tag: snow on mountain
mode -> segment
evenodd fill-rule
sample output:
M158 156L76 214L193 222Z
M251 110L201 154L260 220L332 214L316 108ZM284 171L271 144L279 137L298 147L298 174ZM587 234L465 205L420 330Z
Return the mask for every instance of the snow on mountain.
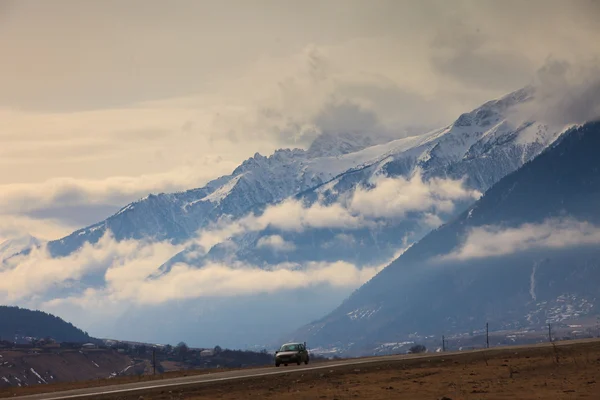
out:
M342 149L336 153L331 146L338 139L322 139L328 146L320 154L318 144L314 144L309 151L298 149L282 149L267 157L257 153L237 167L231 175L221 177L210 182L205 187L178 193L151 195L130 204L106 220L75 232L59 241L51 242L49 246L53 255L66 255L78 248L86 242L96 242L109 228L117 240L132 238L138 239L147 237L180 241L190 238L200 229L226 215L236 218L244 215L260 205L274 203L324 183L358 164L367 162L377 154L372 151L345 153L352 148L362 148L362 143L350 144L348 137L339 134L335 137L344 137ZM385 146L374 151L385 151Z
M397 140L381 146L370 147L354 154L371 152L371 164L360 164L315 190L319 198L324 198L331 202L360 185L367 185L381 175L390 177L401 176L409 178L418 174L427 179L434 177L458 179L465 179L468 187L484 192L501 178L514 171L537 155L556 140L567 127L559 129L549 129L543 122L533 121L517 124L510 119L512 113L533 98L534 90L529 87L507 95L499 100L491 101L472 111L461 115L453 124L420 136Z
M43 242L40 240L28 234L22 236L6 240L0 244L0 263L5 260L21 252L26 249L41 246Z
M562 131L548 129L542 122L528 122L516 124L510 118L511 112L533 98L532 88L525 88L495 101L491 101L468 113L463 114L451 125L422 135L400 139L339 156L315 158L305 169L313 174L322 171L345 171L325 183L297 194L305 205L326 204L348 204L357 188L371 188L382 178L424 179L439 178L464 179L466 187L483 193L500 179L516 170L539 154L559 137ZM196 248L190 248L172 259L161 268L160 274L168 273L170 264L185 260L200 268L208 261L241 260L256 265L274 265L287 262L304 263L312 261L346 261L360 266L387 261L400 249L420 239L431 229L469 206L474 198L453 200L455 208L449 212L436 211L436 216L426 211L413 212L395 218L389 215L378 220L376 226L362 229L346 229L339 227L314 228L301 232L291 232L270 227L260 232L246 232L212 248L208 255L197 256ZM287 243L293 244L290 251L282 252L269 251L258 244L270 235L277 235Z
M116 240L149 238L183 243L222 218L231 221L253 214L259 215L269 207L291 199L301 200L304 206L323 207L337 202L341 207L359 190L371 191L381 179L410 182L415 179L429 180L435 178L464 179L465 190L484 192L498 181L534 158L560 136L562 131L548 128L540 121L517 123L511 119L511 112L529 101L535 93L529 87L493 101L462 115L453 124L424 134L391 141L368 139L368 134L324 134L308 149L282 149L267 157L257 153L245 161L230 174L211 181L204 187L176 193L152 194L128 205L109 218L47 245L54 257L69 254L87 243L96 243L109 229ZM313 262L333 263L344 262L360 267L378 266L424 236L432 229L471 206L474 197L459 197L451 200L453 207L443 210L412 210L401 215L373 217L377 223L346 228L340 224L335 227L317 224L298 230L286 230L269 225L264 230L239 233L224 243L214 246L207 255L193 246L176 255L145 279L161 279L175 262L185 262L192 268L201 268L209 261L229 265L250 265L267 269L280 265L291 265L300 268ZM245 332L246 327L256 325L257 317L253 312L273 304L275 294L253 295L244 296L246 325L243 329L239 319L221 318L230 309L240 313L239 299L232 298L225 309L221 298L191 299L186 305L194 304L203 313L209 308L216 311L209 317L202 313L203 326L219 327L210 332L201 330L206 340L213 340L219 332ZM309 287L301 295L312 300L311 307L302 302L303 315L322 315L326 296L333 296L329 300L338 304L330 289L318 292ZM64 296L92 287L101 287L106 284L105 271L94 271L75 282L56 296ZM174 309L172 304L162 309L174 321L169 327L172 333L190 324L185 307ZM280 310L269 315L269 321L292 319L295 324L300 320L288 312L293 296L287 304L278 299ZM281 243L287 243L286 251L278 251L271 246L260 246L270 237L278 237ZM284 333L286 322L268 330L273 334ZM237 333L230 333L230 340L241 340ZM335 295L346 297L349 293L341 289ZM265 338L264 328L255 336Z
M359 349L373 348L380 343L405 339L417 331L421 336L467 332L488 322L497 329L528 328L587 315L597 310L600 293L597 283L600 276L600 253L598 249L600 218L596 208L600 197L599 160L596 153L600 143L600 122L592 122L569 130L537 157L514 173L503 178L485 193L474 205L445 225L431 232L354 293L329 315L303 328L296 335L316 346L333 347L354 342Z
M365 132L345 132L337 133L325 132L318 136L313 142L307 151L308 158L331 157L335 157L359 151L369 147L391 141L391 138L381 135L376 136L365 134Z
M418 174L425 178L438 177L458 179L465 178L469 187L483 192L500 179L534 157L557 138L561 132L547 129L541 122L531 122L516 126L509 119L511 109L517 108L535 96L532 88L524 88L462 115L451 125L425 134L381 143L385 137L372 138L367 134L349 133L321 134L308 149L282 149L267 157L257 154L245 161L229 175L214 180L204 187L179 193L151 195L127 206L106 220L78 231L63 239L50 243L50 249L54 255L68 254L87 242L96 242L109 228L117 240L146 237L184 241L225 215L233 219L241 217L268 204L273 204L298 194L314 202L317 198L329 203L336 201L340 195L350 195L357 186L370 184L379 176L410 178Z

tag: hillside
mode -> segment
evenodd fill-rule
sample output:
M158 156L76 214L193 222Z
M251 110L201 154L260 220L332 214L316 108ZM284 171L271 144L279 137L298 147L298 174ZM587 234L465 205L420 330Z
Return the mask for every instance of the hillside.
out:
M600 291L597 283L600 279L600 238L598 205L600 201L600 158L596 155L600 145L600 123L596 122L571 130L541 155L501 180L468 210L452 221L429 234L358 290L331 314L295 333L315 345L332 346L354 343L367 348L377 342L398 341L414 333L439 336L449 332L464 332L481 328L488 321L497 329L536 326L564 321L576 317L596 313Z
M0 393L4 394L17 387L29 387L34 386L112 378L118 374L122 375L135 373L132 358L113 351L103 350L84 351L59 349L56 351L49 350L40 352L10 350L1 352L0 375Z
M0 338L9 341L13 341L15 337L19 337L23 338L28 337L41 339L49 337L59 342L76 342L81 343L93 340L89 335L71 324L53 315L39 311L34 311L17 307L0 306Z

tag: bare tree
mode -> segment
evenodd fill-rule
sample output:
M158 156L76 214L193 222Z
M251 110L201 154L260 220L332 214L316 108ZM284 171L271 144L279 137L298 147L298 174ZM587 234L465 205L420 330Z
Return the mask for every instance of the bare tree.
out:
M426 347L424 345L418 344L413 346L409 349L410 354L411 353L423 353L426 351Z
M189 348L185 342L180 342L176 347L175 349L176 353L180 356L182 361L185 361L185 359L189 351Z

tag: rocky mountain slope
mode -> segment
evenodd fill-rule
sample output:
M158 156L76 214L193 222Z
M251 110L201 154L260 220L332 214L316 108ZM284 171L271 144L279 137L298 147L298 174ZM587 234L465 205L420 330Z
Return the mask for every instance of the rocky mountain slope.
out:
M571 130L534 160L499 181L476 203L454 220L429 234L358 290L332 313L294 334L317 346L346 346L351 342L355 348L371 348L377 343L402 340L417 331L421 336L467 331L479 328L490 322L495 329L516 328L556 322L596 312L600 293L597 283L600 279L600 212L600 159L596 156L600 145L600 122L595 122Z

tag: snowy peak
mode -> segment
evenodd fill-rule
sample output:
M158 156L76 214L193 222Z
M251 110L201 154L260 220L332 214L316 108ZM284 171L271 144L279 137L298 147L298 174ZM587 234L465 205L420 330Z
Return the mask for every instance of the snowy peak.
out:
M246 160L238 167L233 171L232 176L234 176L251 171L255 171L263 169L269 169L284 164L288 164L295 161L302 161L306 159L306 152L301 149L278 149L270 156L266 157L258 153Z
M380 136L376 136L361 132L331 133L327 132L319 135L312 143L307 152L308 158L327 157L335 157L359 151L372 146L388 142L393 139Z
M42 245L42 241L28 234L22 236L7 240L1 243L0 244L0 262L1 262L25 250Z
M529 122L520 126L515 126L509 119L509 114L534 98L534 87L525 87L496 100L490 101L471 111L463 114L437 137L437 142L427 153L422 155L420 166L422 170L435 170L465 158L483 155L483 151L510 143L521 137L520 144L525 145L535 141L541 145L547 145L555 138L541 127L539 123ZM531 133L534 129L538 133Z
M462 114L454 123L452 127L465 127L470 126L489 127L496 124L507 117L508 112L512 107L516 107L533 99L535 90L531 85L504 96L499 99L490 101L477 108L470 112Z

